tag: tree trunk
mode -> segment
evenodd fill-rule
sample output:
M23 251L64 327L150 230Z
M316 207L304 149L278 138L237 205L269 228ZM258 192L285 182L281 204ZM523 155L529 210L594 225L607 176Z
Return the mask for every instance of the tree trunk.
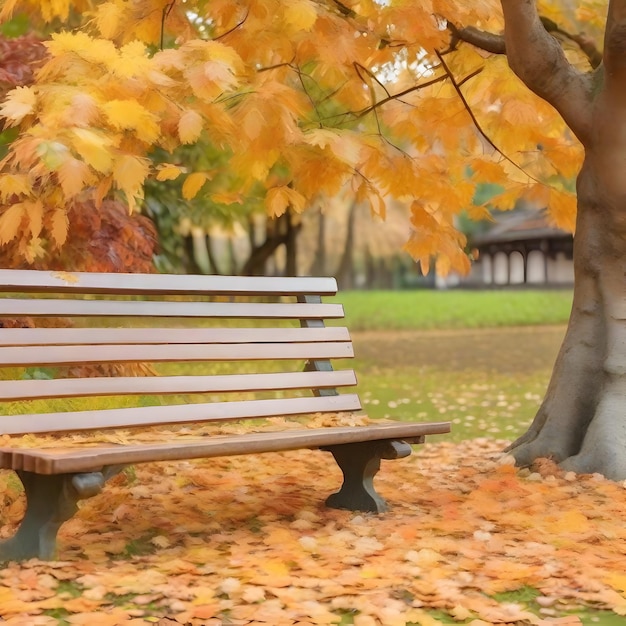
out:
M256 276L265 275L266 264L281 245L285 245L287 262L285 271L290 275L296 275L297 236L302 223L294 223L292 213L288 211L276 219L266 221L266 237L264 242L253 249L250 254L241 271L241 275Z
M181 259L185 272L185 273L196 274L202 274L203 272L197 261L195 256L193 236L190 234L183 237L183 258Z
M285 276L297 276L297 235L299 231L299 225L295 224L294 221L293 211L288 207L286 214L286 242L285 240L286 255Z
M506 46L511 66L530 88L553 104L585 146L585 162L577 180L578 211L574 250L575 283L573 305L567 332L555 365L546 396L529 430L509 448L519 465L527 465L540 457L551 457L566 469L582 473L598 472L614 480L626 480L626 87L626 0L610 1L603 62L600 72L588 75L578 74L567 62L551 37L538 27L534 2L530 0L502 0L507 27Z
M600 179L596 153L588 151L586 162L578 178L578 215L574 249L575 284L573 305L567 332L557 360L545 399L529 431L511 446L511 450L519 464L526 465L539 457L552 457L565 468L584 473L598 472L616 480L626 479L626 232L624 221L626 214L626 182L621 195L609 190L606 182ZM602 142L598 147L603 154L608 147Z
M324 211L320 208L319 212L317 234L317 247L314 259L309 271L312 276L324 276L326 273L326 268L327 264L326 257L326 217Z
M346 237L343 251L336 274L336 278L340 289L345 290L354 288L354 261L353 257L354 253L355 226L356 216L356 210L357 204L353 203L350 208L348 216Z

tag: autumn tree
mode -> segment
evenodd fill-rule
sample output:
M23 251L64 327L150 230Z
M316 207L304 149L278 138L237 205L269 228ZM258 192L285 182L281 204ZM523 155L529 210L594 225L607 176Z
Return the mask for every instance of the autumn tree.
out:
M67 210L67 222L73 222L71 232L66 235L66 244L63 248L56 246L44 247L36 232L43 227L44 213L43 206L36 202L28 205L28 216L26 220L21 211L14 215L15 224L19 227L23 221L28 222L31 237L16 237L5 241L0 253L0 266L5 267L28 267L50 269L67 269L94 271L151 271L153 264L152 259L156 246L156 237L152 223L141 215L129 215L124 205L114 199L108 199L98 206L91 200L75 203ZM20 33L28 24L22 19L15 36L0 35L0 98L4 98L10 89L31 85L34 81L35 70L42 65L46 57L46 50L39 37L32 33L24 34ZM0 153L6 152L5 146L15 139L15 128L9 128L0 133ZM65 233L68 229L62 219L56 227Z
M529 88L554 106L584 147L585 159L577 181L578 211L574 252L575 278L574 302L567 333L557 361L546 397L529 431L511 447L518 463L526 464L538 457L550 456L562 463L563 467L580 472L599 472L615 479L626 478L626 431L624 427L626 392L626 179L623 172L626 162L626 0L610 0L602 61L594 71L582 72L569 62L557 40L545 30L533 0L501 0L505 18L505 47L510 66Z
M624 183L620 177L626 146L626 91L623 85L626 63L626 0L611 1L604 54L594 40L604 27L607 1L570 2L518 0L498 0L427 0L411 3L401 0L186 0L3 0L1 19L22 12L33 26L51 34L44 42L48 60L35 72L35 83L11 90L0 109L5 125L19 129L0 170L0 243L15 256L36 256L65 245L81 206L105 207L108 201L120 201L132 211L142 209L147 181L178 180L185 200L204 195L228 212L256 193L270 216L299 213L343 192L383 218L391 201L410 208L410 234L405 248L426 270L434 257L439 272L469 269L465 237L456 227L460 211L480 219L489 215L475 194L476 185L495 182L504 190L490 201L502 209L511 208L521 196L548 209L555 223L576 230L576 287L571 321L546 399L532 427L511 450L521 465L549 455L571 468L626 479L625 434L620 419L625 394L624 267ZM195 168L175 158L177 149L202 142L219 156ZM574 181L579 171L577 219ZM170 156L155 161L155 150Z

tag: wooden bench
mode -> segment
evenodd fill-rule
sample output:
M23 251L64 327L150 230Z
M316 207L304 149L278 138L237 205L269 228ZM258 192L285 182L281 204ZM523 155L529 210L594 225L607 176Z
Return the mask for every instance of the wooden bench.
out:
M450 423L379 423L311 428L304 415L359 411L361 402L355 393L338 393L337 389L357 384L353 369L334 370L330 360L352 358L353 347L346 327L326 327L324 320L344 317L341 304L322 303L322 297L336 293L335 279L75 273L0 269L0 373L0 400L15 405L0 416L0 468L15 470L25 487L26 515L14 536L0 543L0 561L55 557L57 529L77 511L77 500L98 494L107 479L129 464L313 448L331 452L344 474L343 486L325 501L329 507L378 512L385 510L384 500L375 492L372 482L382 460L410 455L410 443L423 443L425 435L450 432ZM301 416L288 428L264 430L258 418L272 418L285 426L288 422L275 416ZM232 420L252 420L251 432L223 434ZM126 438L124 443L92 436L101 433L138 433L137 440ZM68 399L88 404L84 409L49 411ZM147 363L156 370L140 377L134 374ZM111 367L122 368L122 375L109 376ZM110 403L106 408L92 408L102 401ZM144 432L151 432L149 441L141 440ZM109 408L112 401L122 405Z

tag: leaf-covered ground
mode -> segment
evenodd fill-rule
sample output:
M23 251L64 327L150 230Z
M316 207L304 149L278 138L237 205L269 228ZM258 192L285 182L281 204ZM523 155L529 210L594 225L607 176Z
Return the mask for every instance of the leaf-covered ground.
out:
M531 471L516 471L500 453L505 442L483 438L459 443L439 442L422 446L408 459L385 462L376 482L379 490L393 505L391 512L378 516L326 509L321 502L339 484L339 472L328 453L307 451L138 466L114 478L102 494L84 502L77 516L62 528L59 540L62 562L11 564L0 571L0 614L7 625L98 624L289 625L352 623L357 626L468 623L474 626L493 624L581 624L568 614L582 604L609 611L606 616L626 615L626 487L595 476L574 477L546 463ZM20 518L22 505L10 476L3 474L4 509L2 535Z

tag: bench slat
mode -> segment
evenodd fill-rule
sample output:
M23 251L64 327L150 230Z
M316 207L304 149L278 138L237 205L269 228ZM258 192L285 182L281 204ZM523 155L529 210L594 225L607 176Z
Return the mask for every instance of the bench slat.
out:
M351 341L329 343L257 344L200 344L186 345L182 344L166 345L101 345L96 347L88 346L31 346L0 348L0 362L4 366L65 365L85 363L124 362L152 362L269 360L343 358L352 358L354 354Z
M329 371L312 371L204 376L111 377L40 380L20 380L0 381L0 400L11 401L47 398L155 394L204 393L271 391L294 389L324 389L357 385L356 376L353 370L333 370Z
M231 436L218 436L196 441L173 442L162 444L143 444L119 446L107 446L32 450L0 448L0 467L30 471L46 474L77 472L96 470L108 465L129 464L151 461L167 461L192 458L206 458L244 454L284 451L303 448L317 448L322 446L379 440L418 439L426 435L450 433L450 422L424 424L413 423L380 424L361 427L335 427L277 432L253 433Z
M14 292L65 293L69 292L98 294L103 293L125 293L151 295L183 294L266 295L304 295L309 294L332 295L337 292L336 280L331 277L265 277L174 275L155 274L151 275L45 271L39 270L0 270L0 292Z
M256 343L350 341L350 336L347 327L297 328L256 328L51 328L0 328L0 346L46 345L148 344L238 343Z
M178 424L197 421L222 421L282 415L294 415L321 412L353 411L362 408L357 394L353 394L272 399L173 405L166 405L85 411L0 416L0 434L13 434L36 433L136 426L146 426L158 424Z
M79 316L174 317L187 318L192 317L249 319L327 319L344 317L343 307L339 304L275 303L209 302L178 302L118 300L82 300L26 299L4 298L0 300L0 316Z

